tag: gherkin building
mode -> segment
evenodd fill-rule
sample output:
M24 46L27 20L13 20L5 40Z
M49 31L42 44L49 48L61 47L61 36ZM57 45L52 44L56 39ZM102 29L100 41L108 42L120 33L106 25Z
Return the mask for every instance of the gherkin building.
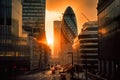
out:
M60 58L61 56L61 61L65 61L60 63L62 63L66 64L71 63L71 59L69 60L70 57L67 57L69 52L73 52L72 45L74 41L74 40L78 33L77 30L77 26L76 17L74 12L72 8L70 6L68 7L67 8L64 13L63 16L62 22L61 25L62 25L61 30L61 51Z
M67 7L67 8L64 13L62 23L62 32L64 36L65 39L66 37L67 41L69 41L71 43L72 43L74 38L77 36L77 24L75 14L73 11L74 10L70 7Z

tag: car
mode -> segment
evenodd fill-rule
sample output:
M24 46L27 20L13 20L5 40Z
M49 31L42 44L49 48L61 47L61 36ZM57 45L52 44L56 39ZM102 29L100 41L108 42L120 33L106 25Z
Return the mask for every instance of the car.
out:
M55 70L56 69L52 70L52 74L55 74Z
M60 75L61 80L66 80L66 73L65 72L61 72Z

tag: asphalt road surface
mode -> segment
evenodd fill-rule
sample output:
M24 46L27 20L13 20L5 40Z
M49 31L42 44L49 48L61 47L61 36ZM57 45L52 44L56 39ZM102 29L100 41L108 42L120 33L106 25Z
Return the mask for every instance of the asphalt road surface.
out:
M51 71L44 71L46 72L41 72L30 74L20 76L16 77L16 80L60 80L60 75L58 74L51 74Z

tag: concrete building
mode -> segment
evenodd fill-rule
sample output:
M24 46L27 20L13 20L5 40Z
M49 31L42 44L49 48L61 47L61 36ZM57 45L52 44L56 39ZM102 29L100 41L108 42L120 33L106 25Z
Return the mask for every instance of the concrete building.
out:
M78 37L79 38L80 46L80 62L84 70L87 68L88 72L96 73L97 72L98 64L98 25L96 21L92 21L84 23L82 28L81 32Z
M40 38L45 38L45 12L46 4L46 0L22 0L23 8L22 7L23 11L23 15L22 13L23 20L22 18L23 22L23 29L24 29L30 34L34 35L36 37L42 39Z
M51 54L49 47L47 44L47 42L45 32L45 12L46 4L46 0L22 0L22 4L23 6L22 11L23 9L22 14L23 12L22 16L23 24L23 29L28 32L29 36L29 45L31 49L30 54L31 58L30 56L30 62L31 68L30 68L31 70L38 69L42 70L46 69L46 65L47 66L49 61L47 61L51 58L47 57L50 55L48 54Z
M45 43L40 43L42 42L37 41L37 39L32 36L29 36L28 43L30 47L30 56L29 54L30 58L30 62L29 60L30 64L30 70L42 70L40 71L47 69L48 69L49 65L50 65L51 55L51 50L48 46L47 47Z
M77 35L77 26L75 14L72 9L71 7L67 7L67 8L64 13L63 16L62 22L61 33L61 50L60 59L62 64L70 64L72 59L72 57L71 59L72 55L67 53L72 52L73 52L72 43L73 45L74 39Z
M54 46L53 50L54 48L53 52L54 50L53 54L53 58L58 58L59 60L60 49L61 51L60 47L61 33L61 21L54 21L54 44L53 48Z
M28 45L27 44L27 34L23 33L22 32L22 7L21 0L0 0L0 16L1 14L0 19L0 48L0 72L2 71L3 73L6 69L6 71L12 71L15 67L17 71L18 70L24 69L25 71L26 65L28 68L29 64L29 61L28 63L29 57L29 49L30 49Z
M110 0L106 1L102 0L98 0L98 8L97 6L98 14L98 18L99 34L99 75L104 78L107 78L109 80L120 80L120 53L119 55L120 51L120 41L119 43L120 39L120 0Z

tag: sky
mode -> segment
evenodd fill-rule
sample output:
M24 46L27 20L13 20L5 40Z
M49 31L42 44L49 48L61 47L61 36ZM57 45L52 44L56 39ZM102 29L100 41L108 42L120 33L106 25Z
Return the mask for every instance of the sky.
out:
M46 21L45 26L46 24L45 28L46 26L45 30L46 28L46 33L48 42L51 43L53 42L53 21L56 20L62 20L62 16L65 10L68 6L71 6L76 16L77 21L78 33L79 35L82 26L86 21L87 23L87 19L82 15L82 13L91 21L97 20L97 8L96 10L97 6L97 0L46 0Z

